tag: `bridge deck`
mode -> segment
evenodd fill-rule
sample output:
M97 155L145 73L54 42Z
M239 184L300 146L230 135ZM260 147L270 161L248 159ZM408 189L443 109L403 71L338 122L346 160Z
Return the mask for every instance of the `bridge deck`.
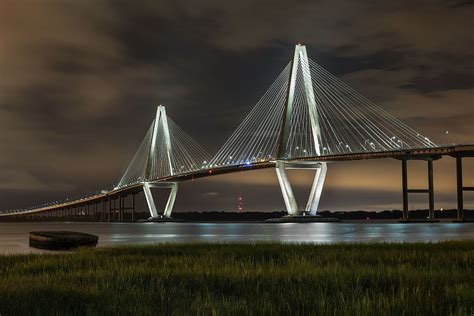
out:
M439 159L443 156L461 157L474 157L474 144L458 145L416 149L403 149L395 151L372 152L362 153L355 153L296 158L288 160L293 162L306 161L329 162L390 158L404 160L417 159L434 160ZM141 192L143 184L139 183L83 198L26 210L17 211L9 211L0 213L0 216L6 216L30 214L39 212L56 210L83 205L96 203L109 198L125 194L135 194ZM262 162L220 167L198 170L189 173L160 178L152 182L177 182L212 176L238 172L262 169L275 167L276 161L264 161Z

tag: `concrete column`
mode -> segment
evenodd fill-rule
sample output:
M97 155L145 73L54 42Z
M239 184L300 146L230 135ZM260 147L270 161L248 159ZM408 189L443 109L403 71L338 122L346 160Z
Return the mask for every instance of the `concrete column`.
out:
M178 188L178 184L177 183L173 183L171 187L170 195L169 196L166 206L165 205L164 217L171 217L171 213L173 208L177 193Z
M134 221L135 213L134 215L135 211L135 194L132 194L132 203L131 218L132 223Z
M312 215L316 215L318 209L321 196L322 192L327 171L327 166L325 162L323 162L318 169L316 169L312 187L310 193L310 195L305 209L306 213Z
M125 198L124 196L120 196L119 205L119 219L122 223L124 220L124 212L125 202Z
M110 216L111 215L110 212L112 212L112 199L110 196L109 201L109 206L107 214L107 220L109 223L111 219Z
M458 220L462 220L464 219L463 198L463 174L462 161L462 157L458 156L457 158L456 156L456 164L457 186L457 218Z
M144 193L147 203L150 213L150 217L152 218L156 218L159 216L154 201L151 191L151 185L147 182L146 181L143 185L143 189Z
M433 162L432 160L428 160L428 176L429 196L429 219L432 220L434 219L434 190L433 171Z
M408 220L408 177L407 164L407 160L402 160L402 182L403 202L403 220Z
M278 161L275 168L277 176L282 193L287 211L289 215L299 215L298 210L298 206L291 186L288 178L284 162Z
M100 201L101 204L100 209L101 209L100 214L100 221L105 221L105 199Z

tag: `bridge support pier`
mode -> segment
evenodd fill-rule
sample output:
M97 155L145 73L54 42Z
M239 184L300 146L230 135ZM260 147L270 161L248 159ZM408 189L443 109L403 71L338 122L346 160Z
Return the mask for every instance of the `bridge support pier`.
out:
M464 186L463 179L463 170L462 161L463 157L474 157L474 155L466 156L461 155L457 155L456 157L455 155L456 161L456 168L457 190L457 221L464 221L465 219L464 208L464 192L467 191L474 191L474 187L468 187Z
M125 201L125 197L121 195L119 198L119 221L122 222L124 221L124 215Z
M289 215L299 215L303 212L299 210L291 185L288 178L287 171L289 169L309 169L316 170L315 175L309 197L304 212L310 215L316 215L318 208L321 195L327 171L327 164L324 162L320 163L316 162L304 162L292 163L284 161L277 161L276 166L276 172L282 193L287 211Z
M428 220L434 221L434 192L433 169L433 161L437 157L425 158L419 160L427 160L428 184L428 189L408 189L408 159L402 159L402 186L403 206L402 221L409 221L409 216L408 193L428 193L429 201L429 211Z
M150 212L151 218L156 218L163 217L170 218L176 197L178 188L178 182L160 182L154 183L144 182L143 187L144 192L148 207ZM167 203L164 212L162 216L159 215L157 209L151 192L151 188L160 188L171 189Z
M402 180L403 204L402 219L404 220L408 220L408 210L409 206L408 205L408 175L407 160L402 160Z
M106 216L107 204L106 204L107 202L105 198L103 200L102 198L101 205L101 212L100 217L102 222L105 222L106 220Z
M135 221L135 194L132 194L132 203L131 216L131 220L132 222Z

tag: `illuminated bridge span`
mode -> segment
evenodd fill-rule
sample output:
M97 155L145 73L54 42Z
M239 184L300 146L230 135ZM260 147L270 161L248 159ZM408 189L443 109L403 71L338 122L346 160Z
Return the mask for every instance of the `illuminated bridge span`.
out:
M156 116L138 149L125 172L113 189L80 199L52 203L41 207L3 212L0 216L30 216L37 214L48 216L75 215L78 211L93 214L92 220L123 220L126 196L132 196L132 221L135 207L135 195L144 192L151 218L170 217L180 181L240 171L275 167L287 212L291 215L316 214L327 170L327 162L385 158L393 158L402 160L403 216L408 220L408 193L427 193L429 197L429 217L434 217L433 161L447 155L457 158L458 217L463 219L463 192L474 188L462 186L462 157L474 157L474 145L438 146L429 139L414 130L344 83L308 57L305 46L297 45L292 59L253 108L244 120L218 152L212 157L190 136L166 115L165 106L158 106ZM307 203L304 207L298 207L287 173L288 169L315 169L315 175ZM408 189L407 160L426 160L428 165L428 187L424 189ZM171 188L165 210L159 215L151 192L152 188Z

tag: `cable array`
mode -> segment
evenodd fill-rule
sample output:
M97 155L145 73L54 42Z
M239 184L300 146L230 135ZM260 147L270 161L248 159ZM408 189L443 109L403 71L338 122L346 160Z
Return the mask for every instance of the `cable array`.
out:
M182 129L172 120L168 117L172 151L172 157L173 175L187 173L201 169L205 169L211 157L211 155L204 149L188 134Z
M168 117L166 121L160 118L157 124L156 134L154 133L156 120L154 120L124 174L115 188L120 188L146 181L150 181L175 175L179 175L205 168L209 161L210 155L190 136L173 121Z
M385 151L415 148L437 147L437 145L424 136L414 130L336 77L312 60L308 58L311 78L316 100L316 108L318 113L321 133L321 155L357 152L368 152Z
M223 146L211 160L208 167L215 167L233 165L243 165L263 161L273 160L277 156L279 131L286 98L291 62L283 70L244 120Z
M288 64L233 134L213 158L208 166L210 168L215 167L250 164L278 159L291 159L324 155L385 151L415 148L435 147L435 144L356 91L309 58L305 60L300 56L294 61L296 65ZM290 79L294 80L294 91L288 92ZM284 146L278 157L279 146ZM282 137L287 130L287 137ZM289 109L284 113L288 105Z
M154 126L155 121L153 121L139 147L132 159L123 175L118 184L115 188L119 188L131 185L145 180L146 176L146 167L148 163L151 145Z

